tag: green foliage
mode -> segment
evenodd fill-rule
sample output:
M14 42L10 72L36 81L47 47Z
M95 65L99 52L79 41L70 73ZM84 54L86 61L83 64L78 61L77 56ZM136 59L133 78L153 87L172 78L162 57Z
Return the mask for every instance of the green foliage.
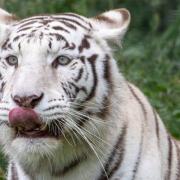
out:
M2 154L1 152L0 155L0 180L4 180L6 169L7 164L5 159L3 155Z
M75 12L87 16L93 16L110 9L124 7L130 10L132 17L132 22L128 33L123 43L123 49L116 51L116 56L120 69L124 73L128 80L134 83L143 90L159 113L167 127L174 137L180 138L180 58L180 0L123 0L90 0L81 0L77 1L69 0L33 0L29 1L21 0L10 0L6 1L1 0L0 5L5 9L16 14L20 17L26 17L31 15L40 14L67 12ZM3 169L5 168L4 159L0 159L0 165ZM0 178L4 171L0 170Z

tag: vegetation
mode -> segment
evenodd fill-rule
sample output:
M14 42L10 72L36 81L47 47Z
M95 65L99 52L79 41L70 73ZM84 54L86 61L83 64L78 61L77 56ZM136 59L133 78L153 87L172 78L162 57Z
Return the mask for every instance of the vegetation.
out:
M81 0L77 1L69 0L33 0L29 1L17 0L10 0L6 1L0 0L0 6L10 12L12 12L20 17L26 17L31 15L48 13L73 12L79 13L86 16L93 16L104 11L114 8L124 7L130 10L132 17L132 22L128 32L123 43L123 48L116 51L116 56L120 69L124 73L128 80L134 83L143 90L143 91L148 97L153 105L157 110L164 121L165 124L173 136L180 139L180 0L174 0L114 0ZM0 158L0 164L3 170L5 168L4 159ZM0 170L0 175L4 173Z

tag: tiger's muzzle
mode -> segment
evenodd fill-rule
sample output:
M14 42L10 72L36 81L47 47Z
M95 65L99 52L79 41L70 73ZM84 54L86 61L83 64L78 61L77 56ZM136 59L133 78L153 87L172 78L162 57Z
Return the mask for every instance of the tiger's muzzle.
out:
M36 112L32 109L28 108L23 108L20 107L12 109L9 113L9 123L10 127L14 129L16 133L16 137L35 138L47 138L45 137L60 138L62 135L63 128L64 122L64 120L62 119L55 120L51 122L48 124L44 123Z

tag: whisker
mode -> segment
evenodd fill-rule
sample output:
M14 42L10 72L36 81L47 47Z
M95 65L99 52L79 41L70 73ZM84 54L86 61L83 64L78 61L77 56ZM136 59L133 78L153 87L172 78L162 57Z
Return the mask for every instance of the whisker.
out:
M86 113L93 115L99 116L99 118L101 114L105 114L106 112L108 115L109 109L107 108L114 108L114 105L111 105L99 107L97 106L96 108L95 105L89 106L88 104L87 106L85 105L81 107L79 105L79 108L76 104L76 106L70 106L70 108L75 110L79 112L82 112L88 114ZM118 113L118 110L114 109L113 111L117 113ZM102 118L103 120L103 115Z
M0 126L4 124L7 124L5 125L9 126L9 123L8 122L4 120L0 120Z
M93 118L92 118L89 116L80 112L73 109L70 110L74 112L72 113L76 113L74 114L85 117L90 119L91 120L97 122L95 123L100 123L102 125L103 124L108 125L112 125L112 122L103 121L100 119L95 118L97 119Z
M66 131L70 137L72 141L74 146L76 146L76 142L73 136L74 134L74 137L75 135L78 141L80 139L78 138L77 137L77 136L74 131L66 130ZM72 134L73 132L73 135Z
M78 136L76 132L73 132L75 131L70 129L72 129L72 125L73 123L74 125L73 121L68 121L67 119L66 124L67 128L70 135L70 136L74 137L72 136L72 132L75 138L76 136L76 138L80 143L81 141L81 140L79 136ZM70 124L71 122L72 124ZM66 131L67 133L67 130Z
M91 149L94 153L98 160L100 164L103 169L103 171L104 171L107 178L108 180L108 175L107 174L104 166L97 152L90 141L89 140L82 131L79 127L74 124L76 128L75 129L77 133L81 135L81 136L87 143Z
M87 133L97 139L95 140L97 141L103 143L104 143L104 144L109 146L110 144L105 141L101 138L87 130L88 129L83 128L79 128L74 122L73 126L74 124L76 128L77 126L80 130L81 129ZM72 120L69 116L68 118L70 118ZM98 141L98 140L99 140L100 141Z
M64 124L58 120L54 121L54 122L60 132L62 133L66 141L72 146L73 146L66 137L65 133L63 131L59 126L58 124L60 124L60 126L63 126ZM59 123L57 124L57 123ZM58 135L59 135L59 134Z
M9 111L10 111L10 109L5 107L0 107L0 110Z
M88 107L92 108L97 107L98 109L100 105L101 106L104 108L112 107L114 104L118 102L119 101L115 102L111 102L109 105L105 105L100 103L94 102L88 102L88 104L86 103L84 103L72 102L69 104L77 106L78 107Z
M70 115L73 117L75 117L79 119L77 120L83 123L87 120L85 118L88 118L89 120L91 119L87 117L83 118L85 117L75 114L71 114L73 113L69 112L69 116ZM92 127L93 128L96 130L98 134L100 134L98 129L97 128L95 124L94 124L90 121L88 121L88 122ZM82 127L82 126L81 125L81 127Z
M8 104L10 102L6 101L1 101L0 103L3 104Z
M51 106L45 109L43 109L44 113L46 111L54 110L55 109L59 109L63 110L63 108L67 108L67 106L65 105L61 106L63 105L53 105L55 106Z
M61 113L57 112L59 113L46 114L44 115L48 117L57 116L62 116L64 114L62 113Z
M6 114L0 114L0 116L7 117L9 116Z

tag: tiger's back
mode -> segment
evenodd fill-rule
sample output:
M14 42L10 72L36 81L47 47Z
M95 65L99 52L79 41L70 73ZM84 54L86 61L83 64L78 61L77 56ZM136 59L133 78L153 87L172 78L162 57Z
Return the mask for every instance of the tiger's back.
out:
M36 16L18 21L9 20L12 16L5 12L0 13L2 23L0 27L1 35L0 39L1 49L0 57L1 87L0 120L0 141L4 148L4 152L9 156L8 180L27 180L31 179L40 180L58 179L67 180L104 180L108 179L117 180L178 180L180 176L180 157L179 142L175 141L167 132L159 116L139 89L125 80L119 71L108 42L117 42L121 40L126 31L130 21L130 13L124 9L118 9L109 11L93 18L88 18L72 13L63 13L58 15Z

